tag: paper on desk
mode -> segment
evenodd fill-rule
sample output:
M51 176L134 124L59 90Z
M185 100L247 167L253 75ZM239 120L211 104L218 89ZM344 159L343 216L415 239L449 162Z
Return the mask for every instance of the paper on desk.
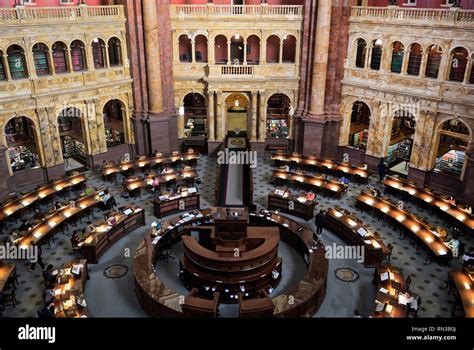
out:
M381 281L384 281L389 279L389 273L387 272L385 272L381 274L380 277Z
M388 289L381 287L379 290L381 293L386 294L388 293Z

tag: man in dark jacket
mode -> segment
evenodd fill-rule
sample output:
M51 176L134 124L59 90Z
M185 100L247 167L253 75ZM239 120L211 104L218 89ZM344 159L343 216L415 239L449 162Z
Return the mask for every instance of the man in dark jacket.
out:
M386 174L387 168L387 166L383 159L381 159L378 165L378 172L380 180L378 181L382 182L384 179Z
M316 230L316 234L321 237L323 228L324 227L325 215L324 211L321 209L315 218Z

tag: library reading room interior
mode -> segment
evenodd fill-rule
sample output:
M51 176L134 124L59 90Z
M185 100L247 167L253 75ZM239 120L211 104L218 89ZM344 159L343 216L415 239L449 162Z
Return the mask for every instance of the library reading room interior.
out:
M474 318L474 23L474 0L0 0L0 316L4 318L150 317L193 318L355 318Z

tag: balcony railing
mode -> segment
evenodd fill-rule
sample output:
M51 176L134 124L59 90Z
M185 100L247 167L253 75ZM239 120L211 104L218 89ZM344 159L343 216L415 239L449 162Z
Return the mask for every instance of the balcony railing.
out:
M170 6L171 16L173 18L203 18L212 17L216 18L239 17L274 18L297 19L303 19L303 7L294 5L269 5L265 4L255 5L220 5L208 4L206 5L174 5Z
M123 6L79 6L75 7L45 7L33 8L29 7L5 8L0 8L0 24L9 25L7 24L54 22L69 22L92 21L116 20L125 18L123 8Z
M405 23L414 22L412 23L429 22L433 22L433 24L458 25L465 26L474 26L474 10L464 10L456 8L442 9L407 8L391 7L358 7L352 7L351 14L351 21L355 21L364 20L376 22L384 22L394 24L398 22Z
M224 75L253 75L253 66L222 66L221 69L221 74Z

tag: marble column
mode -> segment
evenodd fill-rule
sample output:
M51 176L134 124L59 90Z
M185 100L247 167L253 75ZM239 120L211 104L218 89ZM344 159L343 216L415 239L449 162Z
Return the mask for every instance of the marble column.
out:
M243 65L247 65L247 41L245 38L244 42L243 57Z
M70 73L74 72L72 62L71 49L67 49L66 52L66 61L68 72Z
M87 67L87 70L92 71L96 70L95 69L94 60L93 56L92 43L88 37L85 37L84 40L85 44L86 42L85 49L85 59ZM72 59L71 57L71 61L72 63Z
M260 47L259 60L259 64L261 65L266 64L266 39L262 32L262 34L260 36Z
M279 55L279 64L282 64L283 62L283 47L284 43L282 39L280 42Z
M418 76L422 78L426 77L426 72L427 64L428 60L429 52L424 52L422 56L422 61L421 61L419 74Z
M407 69L410 56L410 52L406 50L408 49L406 48L404 48L403 58L402 63L401 71L401 75L406 75L407 73Z
M215 46L214 48L215 42L214 44L215 39L213 34L209 33L208 36L208 64L210 65L214 65L215 63Z
M316 29L316 43L314 51L311 97L310 108L309 115L318 116L324 115L325 95L329 49L330 39L331 9L332 1L330 0L319 0Z
M465 72L465 74L463 82L465 84L469 84L470 82L470 78L473 67L473 58L471 57L470 56L467 60L467 66Z
M227 65L231 65L232 64L231 59L231 39L228 39L227 44Z
M52 51L50 48L48 51L48 65L50 72L51 75L54 76L56 74L55 69L53 57Z
M221 142L224 138L223 121L223 117L224 105L223 96L222 92L218 91L219 92L216 92L217 107L216 116L216 126L217 140Z
M364 68L366 69L370 68L370 64L372 49L373 51L373 46L367 46L366 55L364 64Z
M159 40L157 8L156 0L142 0L143 11L143 24L145 35L146 67L147 76L149 112L157 114L163 112L163 100L161 74L160 49Z
M12 80L10 70L8 68L8 55L6 54L5 53L2 57L2 61L7 81L8 81Z
M258 120L259 125L258 130L258 142L265 142L266 136L266 106L265 91L259 91L259 113L258 111L259 117L259 122Z
M208 94L208 115L207 119L208 125L208 140L211 141L215 141L215 111L214 107L215 103L214 91L209 91Z
M252 91L251 96L252 94L251 111L251 126L250 141L252 142L256 142L257 140L257 102L258 92L256 91Z
M193 38L191 42L192 52L192 63L195 63L196 62L195 51L195 39Z
M172 41L173 57L173 61L175 64L180 62L179 51L179 38L176 34L176 31L173 31L172 36Z

